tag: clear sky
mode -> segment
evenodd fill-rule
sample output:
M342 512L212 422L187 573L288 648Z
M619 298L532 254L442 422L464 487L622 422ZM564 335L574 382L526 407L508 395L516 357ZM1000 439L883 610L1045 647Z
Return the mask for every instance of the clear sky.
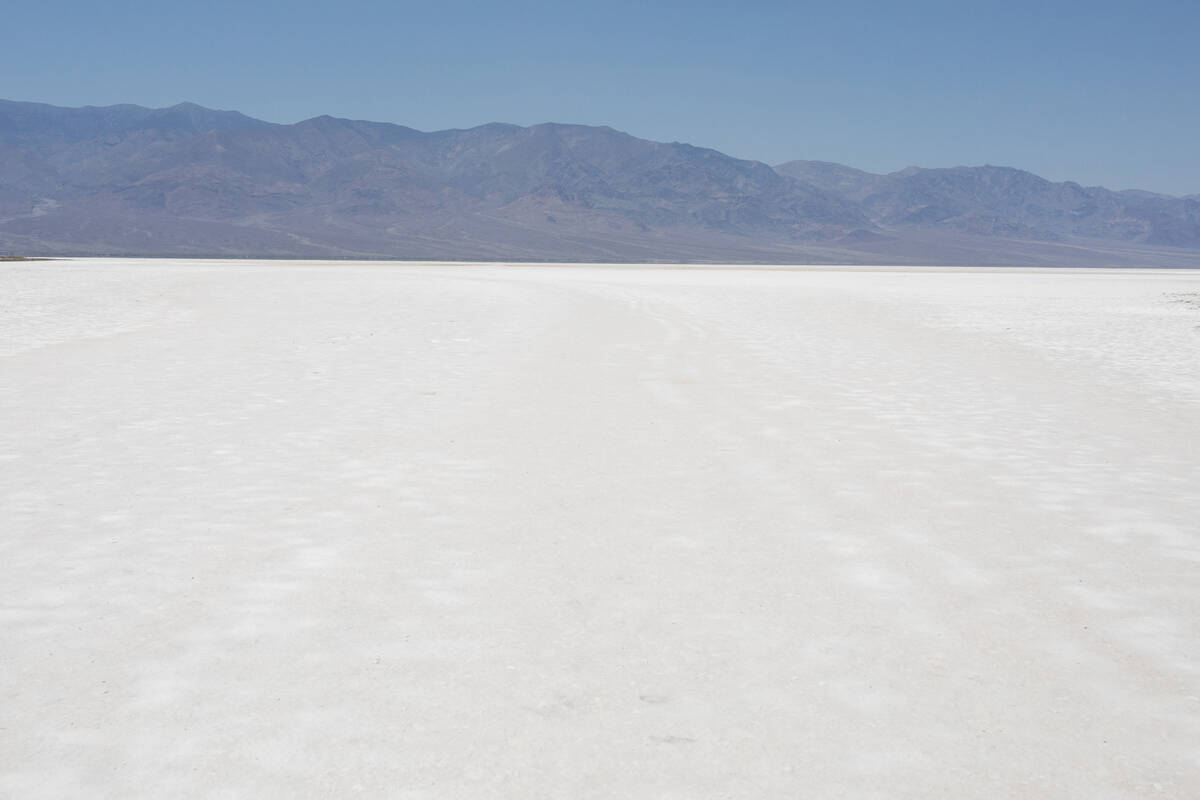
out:
M260 1L46 0L5 4L0 97L65 105L103 105L125 102L158 107L186 100L283 123L323 114L398 123L425 130L471 126L493 121L602 123L647 139L684 141L771 163L800 158L835 161L881 173L913 165L1001 164L1029 169L1051 179L1186 194L1200 191L1200 0L1006 0L763 2L495 2Z

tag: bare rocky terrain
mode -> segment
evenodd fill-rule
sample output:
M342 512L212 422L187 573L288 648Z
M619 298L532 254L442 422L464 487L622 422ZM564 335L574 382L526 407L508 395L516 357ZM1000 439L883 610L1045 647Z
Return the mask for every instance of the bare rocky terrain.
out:
M838 165L799 161L773 168L688 144L645 141L605 127L552 124L524 127L502 124L427 133L396 125L321 117L286 126L188 104L162 109L127 106L70 108L0 100L0 253L34 255L139 255L506 260L864 263L1191 266L1200 258L1200 200L1054 184L1022 171L989 167L906 171L881 177Z
M1084 187L1072 182L1055 183L1019 169L991 166L938 169L911 168L885 175L874 174L827 162L795 161L776 166L778 172L855 201L872 222L882 227L947 231L1060 243L1075 238L1200 248L1200 205L1194 197L1182 198L1140 191L1115 192L1101 187Z

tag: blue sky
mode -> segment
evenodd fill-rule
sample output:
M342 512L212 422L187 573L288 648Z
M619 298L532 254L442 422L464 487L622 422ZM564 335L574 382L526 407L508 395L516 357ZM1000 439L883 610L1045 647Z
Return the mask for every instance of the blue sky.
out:
M1184 194L1200 192L1200 7L1198 0L991 2L845 0L817 3L595 2L415 3L348 0L338 3L212 0L206 3L48 0L8 4L0 97L65 105L132 103L159 107L186 100L287 123L321 114L394 122L428 130L503 121L525 124L547 121L605 124L649 139L684 141L771 163L798 158L837 161L873 171L988 163L1022 167L1056 180Z

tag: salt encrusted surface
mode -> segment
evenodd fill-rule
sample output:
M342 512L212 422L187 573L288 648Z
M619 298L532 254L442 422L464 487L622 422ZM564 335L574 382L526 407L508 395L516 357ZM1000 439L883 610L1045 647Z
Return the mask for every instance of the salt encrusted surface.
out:
M1200 788L1200 311L1177 299L1200 291L1200 272L863 271L80 261L0 264L0 795L8 797L341 796L434 797L1196 797Z

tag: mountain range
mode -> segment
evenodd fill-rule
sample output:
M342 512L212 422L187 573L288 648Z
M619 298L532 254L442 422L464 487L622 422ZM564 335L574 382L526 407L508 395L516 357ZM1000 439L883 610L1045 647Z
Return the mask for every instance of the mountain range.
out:
M882 176L827 162L793 161L773 167L686 144L645 141L607 127L555 124L524 127L495 123L465 130L426 132L391 124L319 117L286 126L186 103L160 110L133 106L67 108L0 100L0 254L480 260L789 263L1003 264L1085 266L1200 266L1200 194L1181 197L1053 182L1007 167L911 168Z

